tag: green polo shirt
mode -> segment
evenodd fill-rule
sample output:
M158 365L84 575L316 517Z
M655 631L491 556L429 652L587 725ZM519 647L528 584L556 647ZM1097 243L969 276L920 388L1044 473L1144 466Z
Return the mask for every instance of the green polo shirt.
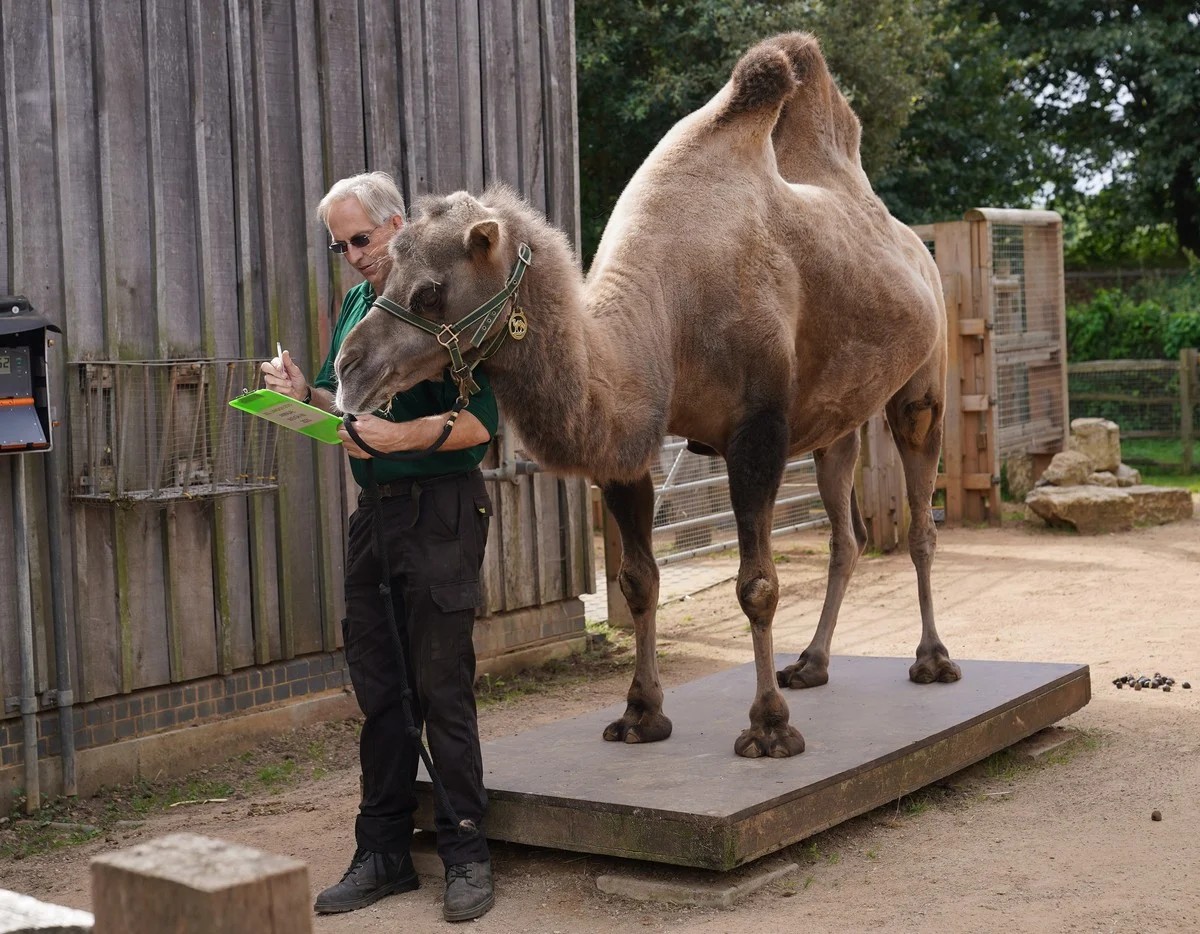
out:
M407 478L416 478L464 473L478 466L487 452L488 444L484 443L467 449L437 452L424 458L404 461L374 460L376 480L381 483ZM389 420L400 422L450 412L457 398L457 391L447 368L441 381L428 380L394 396L386 416ZM347 293L334 329L330 352L313 386L335 393L337 386L334 362L346 335L369 311L376 297L370 283L365 280ZM467 408L494 436L498 426L498 413L496 401L486 376L478 369L474 376L481 390L471 397ZM351 458L351 469L356 481L363 487L366 483L365 460ZM397 327L407 326L398 321Z

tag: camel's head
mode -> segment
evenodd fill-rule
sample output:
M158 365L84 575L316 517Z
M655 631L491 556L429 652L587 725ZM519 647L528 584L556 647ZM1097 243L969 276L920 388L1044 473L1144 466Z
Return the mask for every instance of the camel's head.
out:
M502 290L516 258L517 244L505 235L505 221L487 205L463 191L444 197L428 197L416 202L416 218L401 229L389 246L392 266L382 297L435 328L456 323ZM434 335L381 308L373 307L345 338L335 362L338 385L336 405L344 413L360 414L383 407L394 394L428 379L439 378L451 360L447 350ZM462 357L469 363L479 351L468 348L465 336L462 342ZM488 334L505 325L502 313Z

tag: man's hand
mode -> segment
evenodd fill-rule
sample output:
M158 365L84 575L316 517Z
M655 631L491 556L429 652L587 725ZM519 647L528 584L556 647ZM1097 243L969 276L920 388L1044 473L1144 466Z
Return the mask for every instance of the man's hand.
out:
M354 428L365 443L380 452L389 453L400 451L426 451L440 438L449 413L444 413L402 422L394 422L371 415L358 416ZM490 432L471 412L462 411L452 432L440 450L447 452L463 449L490 441ZM344 447L351 456L365 459L371 456L356 445L343 424L338 431Z
M386 453L402 449L401 433L405 427L403 423L397 423L368 414L357 416L354 426L356 431L365 443L376 450ZM349 456L368 460L371 456L356 445L343 424L337 431Z
M301 370L291 359L289 351L284 350L281 356L262 363L260 368L267 388L297 400L303 400L308 392L308 382Z

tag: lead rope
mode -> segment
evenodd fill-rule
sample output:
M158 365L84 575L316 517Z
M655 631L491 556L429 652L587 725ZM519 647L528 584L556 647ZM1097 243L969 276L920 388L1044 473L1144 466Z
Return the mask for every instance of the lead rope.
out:
M372 530L376 551L381 568L381 581L379 589L385 608L390 631L394 642L399 669L402 708L405 730L418 749L419 755L429 773L438 805L435 814L435 823L452 826L461 836L471 836L479 833L478 826L471 819L460 819L455 811L430 755L421 738L421 730L417 728L412 709L413 693L407 678L406 654L399 632L390 588L391 574L384 545L381 507L382 497L375 476L373 460L368 458L365 465L367 483L364 489L372 511ZM422 458L438 450L450 435L458 415L467 403L461 395L448 417L441 434L431 447L422 452L380 452L363 443L353 425L354 415L345 415L343 424L357 445L373 457L396 461L404 461ZM413 507L419 510L419 500Z

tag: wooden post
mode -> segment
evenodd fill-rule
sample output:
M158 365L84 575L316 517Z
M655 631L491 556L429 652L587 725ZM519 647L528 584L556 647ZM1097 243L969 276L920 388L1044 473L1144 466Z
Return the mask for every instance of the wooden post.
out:
M312 913L306 865L297 860L198 835L183 833L166 836L117 852L96 857L91 864L92 899L96 934L312 934Z
M1196 402L1197 388L1196 383L1197 357L1198 353L1196 349L1182 348L1179 354L1179 384L1181 416L1180 432L1182 452L1182 473L1191 474L1193 467L1193 453L1192 449L1193 429L1193 408Z

